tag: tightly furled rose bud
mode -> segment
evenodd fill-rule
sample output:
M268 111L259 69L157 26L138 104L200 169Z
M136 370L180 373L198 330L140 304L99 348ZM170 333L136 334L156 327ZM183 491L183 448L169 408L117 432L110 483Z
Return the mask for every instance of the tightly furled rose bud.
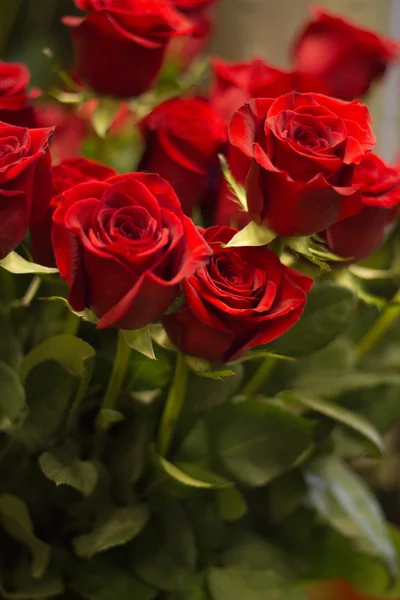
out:
M294 92L275 99L256 99L244 106L233 116L229 129L230 142L248 158L250 169L246 181L247 196L250 217L257 222L263 223L282 236L302 236L320 232L342 219L358 213L362 206L359 184L354 181L354 168L376 144L367 107L356 101L350 103L318 94L302 94Z
M51 163L49 151L49 143L54 130L49 128L26 129L0 122L0 260L4 257L21 243L29 226L39 221L47 210L52 195Z
M30 228L31 247L33 256L38 263L51 267L56 265L52 241L52 223L53 215L60 202L63 193L78 184L89 181L103 181L117 174L113 169L84 158L74 158L72 159L67 159L52 168L53 188L53 196L49 206L45 214L42 219Z
M342 220L326 230L326 240L329 247L335 254L356 261L364 259L378 247L384 236L386 229L397 214L400 203L400 172L398 168L393 168L385 164L377 155L370 153L362 161L355 171L354 182L360 186L363 206L360 212L353 216Z
M70 286L69 302L75 310L82 310L86 307L90 307L99 318L98 328L113 327L127 329L140 329L163 315L178 294L180 284L184 278L189 277L206 262L211 252L208 246L190 219L184 215L174 191L169 184L156 175L137 173L112 177L104 182L91 182L79 184L63 194L53 218L53 244L60 273Z
M243 62L228 62L219 58L215 58L210 61L213 69L213 81L211 95L211 104L224 118L228 123L234 113L244 104L254 98L274 98L293 91L306 92L329 93L327 86L321 81L315 77L293 71L285 71L272 66L262 59L255 59Z
M139 169L156 173L169 182L174 189L186 214L190 214L194 207L202 198L207 188L208 182L208 175L213 168L218 167L218 154L227 137L226 127L223 121L215 112L206 100L195 98L181 99L177 98L165 102L158 106L153 111L141 124L142 131L145 136L145 153Z
M315 8L311 19L306 25L296 41L293 52L293 63L296 70L322 79L329 88L331 95L346 100L353 100L365 94L373 82L383 75L389 63L394 61L400 52L400 45L373 32L354 25L338 16L329 13L319 8Z
M161 68L167 46L170 40L176 36L189 34L193 29L193 24L180 13L166 0L75 0L76 7L88 12L84 17L64 17L63 22L70 27L76 52L76 67L78 76L95 90L100 93L118 97L132 97L140 95L151 87Z
M307 294L313 283L311 279L283 265L277 256L266 247L224 247L236 233L236 229L215 226L204 231L203 235L213 251L212 260L183 282L185 302L178 312L164 316L163 323L172 342L185 353L202 357L208 360L226 362L239 356L249 349L272 341L282 335L298 321L305 306Z
M22 127L27 127L31 128L36 126L35 113L31 102L40 95L40 91L37 89L28 90L30 79L30 74L27 67L23 64L17 63L7 63L0 60L0 121Z

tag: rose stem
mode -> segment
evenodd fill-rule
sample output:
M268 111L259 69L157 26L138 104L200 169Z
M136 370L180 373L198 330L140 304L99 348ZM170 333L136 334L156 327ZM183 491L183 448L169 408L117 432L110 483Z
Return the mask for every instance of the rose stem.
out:
M42 281L39 276L32 277L32 279L24 295L20 300L19 305L23 307L28 307L36 295L40 287Z
M168 453L171 443L178 418L184 403L186 392L188 376L188 370L185 355L179 352L176 361L174 378L169 391L165 407L160 424L158 445L160 454L164 456Z
M266 357L261 363L259 367L252 377L251 377L242 390L241 395L248 396L253 396L257 394L263 384L267 379L270 374L276 365L277 359L273 357Z
M97 433L95 443L95 455L100 456L103 447L105 430L101 413L104 409L111 410L115 408L124 381L132 350L127 343L121 331L118 331L118 338L117 351L115 356L111 375L101 408L97 416L96 423L96 429Z
M395 295L391 301L391 304L395 303L399 305L396 306L390 305L386 308L378 319L367 332L358 345L357 350L357 360L360 361L381 341L391 326L400 316L400 290Z

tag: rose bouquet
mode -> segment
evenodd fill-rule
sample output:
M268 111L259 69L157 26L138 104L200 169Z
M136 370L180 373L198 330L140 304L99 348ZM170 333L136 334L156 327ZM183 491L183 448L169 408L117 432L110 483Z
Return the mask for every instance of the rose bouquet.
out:
M387 499L399 488L396 426L400 413L399 242L400 170L373 152L376 142L368 109L360 99L400 52L396 44L319 10L293 44L292 69L284 71L259 58L237 64L211 58L211 85L202 80L207 63L199 59L213 29L213 0L74 0L81 16L64 16L75 47L75 61L67 73L47 50L60 79L46 94L30 90L28 69L15 63L0 64L0 598L53 598L100 600L251 600L360 597L399 598L400 516Z

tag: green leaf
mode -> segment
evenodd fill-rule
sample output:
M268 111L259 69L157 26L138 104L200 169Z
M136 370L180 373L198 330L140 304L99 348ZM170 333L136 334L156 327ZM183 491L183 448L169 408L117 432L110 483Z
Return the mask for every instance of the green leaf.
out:
M221 169L223 175L227 183L229 188L233 195L234 199L241 207L243 211L248 212L248 208L245 188L239 184L232 175L225 157L221 154L219 154L218 157L220 161Z
M106 408L101 408L98 413L98 423L101 430L106 431L113 425L125 419L124 415L118 411L114 409Z
M71 404L79 389L79 379L64 368L60 363L53 361L47 361L39 364L28 373L25 382L26 399L29 411L22 423L10 431L11 437L32 451L44 450L55 441L66 421Z
M309 238L305 237L293 237L291 238L286 238L285 240L286 246L290 248L294 252L302 256L311 262L316 265L324 272L330 272L331 269L328 263L327 263L319 257L319 253L314 252ZM325 254L322 258L326 259Z
M357 432L367 439L372 443L379 454L383 454L385 450L384 446L384 442L381 436L374 426L362 416L345 408L339 404L335 404L326 400L322 400L316 397L303 394L296 392L283 392L280 397L289 402L299 403L306 407L348 427Z
M389 535L383 512L372 492L367 488L362 479L348 468L338 459L332 456L316 458L307 468L305 474L307 483L309 487L309 498L311 503L319 513L336 531L353 540L360 551L380 558L386 565L393 579L398 577L398 562L397 555Z
M98 471L95 463L88 461L82 461L78 460L73 452L65 446L59 446L43 453L38 459L40 467L45 476L53 482L56 486L65 485L71 486L80 492L85 496L89 496L94 490L98 481Z
M228 487L230 488L217 489L216 494L219 516L225 521L236 521L241 519L247 512L247 506L244 497L236 487Z
M357 297L350 290L330 282L315 285L308 295L306 307L300 320L292 329L273 344L273 350L281 354L287 355L302 356L309 354L327 345L346 329L357 306Z
M32 574L34 578L41 578L44 574L48 566L50 558L50 547L40 539L35 536L32 521L25 503L19 498L10 494L2 494L0 497L0 521L2 526L12 538L28 547L32 556Z
M256 223L252 221L236 234L234 236L225 246L229 248L234 247L264 246L268 244L276 238L278 235L264 226L256 224Z
M247 362L251 360L256 360L262 358L268 358L275 359L278 361L282 361L295 362L296 358L262 350L260 351L254 350L256 351L250 351L246 352L243 356L236 360L228 364L239 364L243 362Z
M10 252L4 259L0 260L0 266L6 270L14 274L53 274L58 273L58 268L51 268L34 263L28 261L19 255L15 252Z
M209 570L209 586L213 600L307 600L304 592L299 588L291 587L276 574L273 569L259 570L254 570L242 565L234 565L223 568L218 568L214 567Z
M235 376L235 371L229 369L217 371L212 370L212 367L210 363L204 359L196 357L190 356L186 356L186 361L190 369L199 376L210 379L222 380L227 377Z
M376 307L381 310L387 306L388 302L385 298L381 298L366 292L360 283L352 274L349 269L339 269L334 274L335 280L341 285L349 289L357 296L359 300L365 303Z
M94 364L95 352L93 347L83 340L72 335L66 334L61 334L47 339L31 351L25 358L21 367L21 377L24 382L28 374L39 364L46 361L53 360L58 362L65 367L68 371L82 379L85 379L85 383L88 385Z
M220 460L229 472L239 481L247 485L256 487L265 485L283 473L304 460L310 452L312 447L312 426L306 420L275 405L264 402L248 401L227 408L222 414L218 422L215 442Z
M0 593L2 598L13 600L27 600L49 598L61 595L64 591L65 586L61 578L48 572L39 579L33 578L26 568L17 568L16 570L7 573L5 580L0 583Z
M3 424L0 420L0 430L7 429L18 421L19 421L27 407L26 402L25 391L18 376L14 370L4 362L0 361L0 414L7 418L7 422Z
M345 371L339 368L333 369L321 368L314 371L306 372L295 380L294 387L310 393L317 394L329 398L334 398L340 396L341 394L359 390L365 390L382 386L400 386L400 375L382 372L378 373L359 371Z
M0 360L19 373L22 357L22 351L21 342L14 331L12 322L8 319L6 315L0 315L0 329L1 333L0 338Z
M72 335L66 334L61 334L47 339L31 351L25 358L22 363L21 370L21 377L24 382L29 373L38 365L46 361L53 360L58 362L68 371L80 379L80 383L73 402L69 419L72 425L75 414L78 410L81 402L85 395L91 379L95 362L95 349L83 340Z
M223 566L210 568L208 572L208 578L209 586L213 600L305 600L304 592L294 586L294 575L288 567L287 557L276 548L262 539L247 532L240 531L235 544L226 551L222 557Z
M132 353L129 363L125 387L127 391L147 391L164 388L170 383L172 376L172 364L166 352L159 348L157 348L156 356L157 360L150 359L146 356L137 352Z
M191 373L189 377L188 386L186 397L191 399L185 405L183 409L192 412L203 411L222 404L237 393L242 384L243 376L243 365L233 365L232 370L236 375L223 379L214 379L199 377L195 374Z
M131 567L131 572L135 573L140 580L155 588L169 592L184 592L190 589L195 577L195 570L197 559L196 543L191 524L180 504L167 496L160 498L158 511L154 513L148 527L142 533L132 544Z
M179 351L172 343L169 339L167 334L164 328L161 324L157 323L151 323L149 327L152 339L162 348L166 350L173 351Z
M123 545L130 541L140 533L147 523L149 516L147 505L139 505L120 508L116 509L107 520L107 521L92 532L74 538L73 543L77 556L85 558L90 558L97 553L119 546Z
M87 308L82 311L75 311L71 306L66 298L59 296L52 296L41 299L49 302L60 302L74 314L85 321L89 322L93 324L98 324L99 320L96 316L91 310Z
M379 279L391 279L395 278L400 277L400 266L394 268L382 270L369 268L358 265L350 265L349 270L352 274L359 278L367 281L371 281Z
M137 351L151 359L155 360L156 358L154 352L150 330L148 326L141 329L129 331L125 330L122 332L127 343L131 348Z
M95 557L90 560L81 561L73 566L71 586L79 595L88 600L151 600L157 595L157 590L145 584L137 579L127 570L123 566L118 564L118 560L114 561L108 556L106 560L104 557Z
M270 519L273 523L277 523L283 520L295 510L305 498L307 491L307 487L301 472L297 470L290 472L275 480L271 483L268 489L268 514Z
M107 98L103 97L99 101L96 109L92 117L91 121L94 129L97 134L100 138L104 138L106 134L113 122L118 111L120 107L120 101L111 98Z
M205 469L199 465L183 462L174 465L159 455L158 459L163 471L172 479L187 487L202 489L215 489L228 487L232 485L229 481L222 477Z

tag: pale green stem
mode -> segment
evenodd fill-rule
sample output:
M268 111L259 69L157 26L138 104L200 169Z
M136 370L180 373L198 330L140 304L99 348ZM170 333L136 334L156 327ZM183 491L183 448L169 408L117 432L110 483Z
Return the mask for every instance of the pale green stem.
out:
M360 361L373 350L384 337L392 325L400 316L400 289L392 299L391 304L386 308L378 319L368 331L357 346L357 359Z
M186 392L188 377L188 369L184 353L178 353L176 362L174 378L170 388L160 425L158 445L160 454L163 456L167 455L174 435L175 427L184 403Z
M277 362L277 359L273 357L266 357L261 363L259 367L252 377L251 377L242 390L241 395L251 397L256 395L264 384L274 368Z
M101 408L96 420L97 438L95 442L95 453L98 457L102 450L104 441L104 430L102 425L101 410L108 409L115 409L124 382L132 351L128 345L121 331L118 331L118 344L111 375Z

